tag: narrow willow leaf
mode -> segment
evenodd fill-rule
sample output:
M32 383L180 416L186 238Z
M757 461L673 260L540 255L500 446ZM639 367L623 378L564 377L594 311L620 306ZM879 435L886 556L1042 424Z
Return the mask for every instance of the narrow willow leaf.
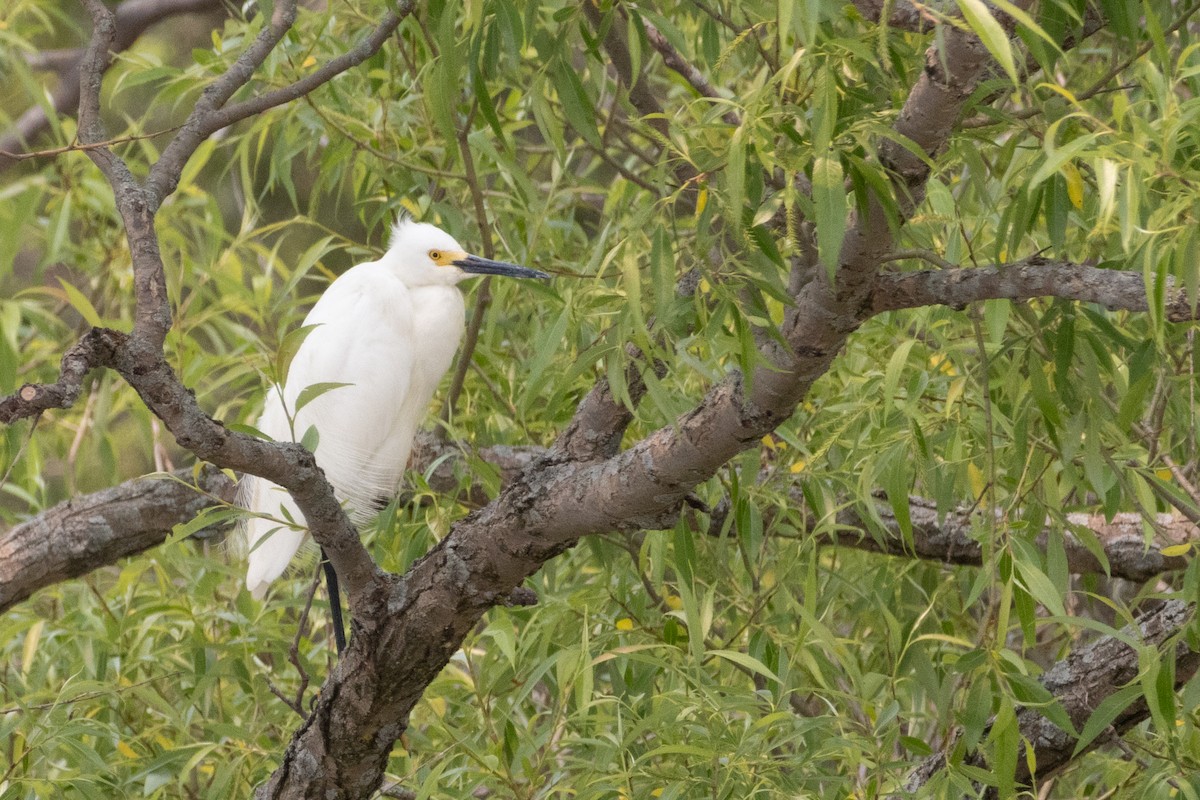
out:
M564 116L575 131L594 147L599 148L603 146L596 123L597 115L594 107L576 71L566 64L562 64L556 69L550 71L551 79L558 94Z
M329 392L342 387L354 385L350 383L338 382L319 382L304 387L299 393L295 402L295 406L292 410L292 414L297 414L303 408L311 402L321 396Z
M1136 682L1118 690L1103 700L1085 723L1072 755L1072 758L1082 752L1101 734L1108 729L1111 724L1126 708L1140 697L1142 693L1142 687Z
M776 682L780 680L778 676L759 660L745 653L731 650L709 650L708 655L716 656L745 668L756 674L760 675Z
M958 5L966 21L992 55L1003 67L1013 84L1019 83L1019 75L1008 36L982 0L957 0Z
M817 230L818 252L830 283L834 282L839 263L840 253L847 224L846 201L842 167L838 158L829 156L821 156L814 161L812 184Z
M102 327L102 321L91 301L79 290L74 286L59 277L59 282L70 304L91 327Z
M281 383L285 382L288 370L291 362L306 338L319 325L305 325L291 331L286 335L280 344L275 360L275 373L274 378Z
M1028 185L1030 189L1039 185L1052 175L1063 170L1063 167L1095 141L1099 134L1087 134L1074 139L1060 147L1052 149L1048 148L1045 159L1031 178Z
M726 207L728 215L740 226L745 195L745 182L746 160L745 129L740 127L734 131L729 143L726 168L724 172L726 191Z

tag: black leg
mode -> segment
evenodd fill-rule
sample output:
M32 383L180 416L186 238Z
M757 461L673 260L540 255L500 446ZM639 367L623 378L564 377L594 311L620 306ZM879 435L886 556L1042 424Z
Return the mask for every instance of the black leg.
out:
M322 565L326 579L331 615L334 631L336 649L339 656L344 652L346 643L340 598L338 579L336 572L322 549L321 553Z

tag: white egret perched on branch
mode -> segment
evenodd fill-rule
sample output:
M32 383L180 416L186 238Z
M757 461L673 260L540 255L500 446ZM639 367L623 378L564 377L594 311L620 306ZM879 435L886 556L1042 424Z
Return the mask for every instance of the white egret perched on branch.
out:
M282 389L269 392L257 429L278 441L300 441L313 426L318 433L315 459L357 525L367 521L379 510L379 502L397 494L414 436L441 379L449 367L464 330L464 299L456 284L473 274L550 278L544 272L468 254L453 237L433 225L402 219L395 225L388 251L378 260L354 266L328 286L303 323L312 327L293 358ZM284 489L266 480L247 476L242 487L242 502L253 514L244 525L249 547L247 586L256 598L262 598L271 582L283 573L307 535L299 509ZM331 605L337 602L335 587L331 587Z

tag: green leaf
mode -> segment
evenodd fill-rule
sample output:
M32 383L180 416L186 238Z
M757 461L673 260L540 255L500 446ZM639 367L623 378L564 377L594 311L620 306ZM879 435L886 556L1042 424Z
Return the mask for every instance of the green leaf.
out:
M1024 560L1015 563L1022 585L1034 600L1046 607L1053 614L1065 617L1065 611L1060 593L1048 576L1039 568Z
M551 78L559 97L564 117L571 125L588 143L597 148L603 147L596 123L597 115L594 107L576 71L569 64L562 63L550 71Z
M1066 163L1076 157L1096 140L1099 134L1086 134L1074 139L1061 147L1053 148L1049 146L1050 138L1046 139L1048 144L1045 159L1029 180L1026 189L1031 190L1037 187L1044 181L1053 175L1058 174Z
M816 220L819 258L825 267L827 277L831 284L835 282L847 221L846 196L842 167L838 158L830 156L821 156L814 161L812 182L814 207Z
M301 446L310 451L315 452L319 444L319 431L315 425L310 425L305 432L300 442Z
M1020 80L1008 35L1000 25L982 0L957 0L958 5L966 21L992 55L1002 66L1015 86Z
M756 674L760 675L776 682L780 682L778 676L759 660L745 653L731 650L709 650L708 655L716 656L745 668Z
M298 414L301 409L317 398L333 390L355 384L340 382L319 382L307 386L302 389L297 396L292 414Z
M1120 714L1142 695L1142 686L1136 682L1118 690L1100 702L1085 724L1072 754L1073 758L1086 750L1090 744L1112 724Z
M723 172L725 180L727 213L740 229L742 222L742 208L745 198L746 147L745 140L746 132L743 127L739 127L732 133L727 150L727 163Z
M275 379L281 383L285 383L291 363L300 347L311 332L317 328L320 324L312 324L299 327L288 332L283 339L276 354L274 366L275 370Z
M1007 798L1015 796L1014 788L1016 767L1018 760L1021 737L1014 708L1010 700L1006 698L1001 701L988 736L993 745L991 766L998 790L998 796Z
M59 277L59 282L70 304L91 327L101 327L103 323L95 308L85 295L72 285Z
M167 543L176 542L186 538L206 528L217 527L231 520L243 516L246 512L241 508L229 506L214 506L202 510L194 518L187 522L173 526L172 531Z
M916 343L916 339L906 339L897 346L890 357L885 372L881 395L881 399L890 406L898 401L897 395L898 383L901 375L908 366L909 354Z

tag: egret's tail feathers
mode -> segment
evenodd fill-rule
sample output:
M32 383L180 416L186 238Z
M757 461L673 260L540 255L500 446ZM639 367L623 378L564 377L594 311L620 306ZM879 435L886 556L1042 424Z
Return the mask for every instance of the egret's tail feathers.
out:
M289 495L280 487L266 480L246 476L241 491L240 503L250 511L264 516L248 517L242 527L248 552L247 587L256 599L262 599L271 583L283 574L308 535L306 530L298 530L286 522L289 518L299 524L303 524L303 517Z

